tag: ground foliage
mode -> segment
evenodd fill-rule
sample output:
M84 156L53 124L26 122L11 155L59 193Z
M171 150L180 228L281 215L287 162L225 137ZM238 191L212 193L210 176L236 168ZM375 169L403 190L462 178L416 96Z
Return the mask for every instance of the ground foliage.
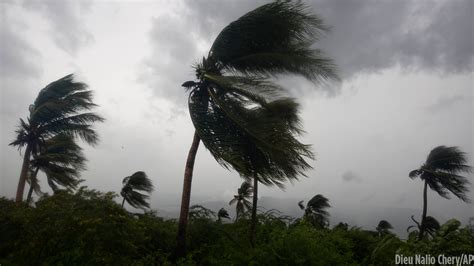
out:
M474 253L474 237L467 228L461 228L459 221L451 220L442 225L431 237L418 241L416 231L411 233L407 240L402 240L390 233L381 235L375 231L368 231L342 224L329 228L317 228L305 219L294 220L274 210L260 213L255 245L253 249L248 241L248 232L250 221L244 216L235 222L218 222L215 215L203 206L196 207L196 215L190 217L188 241L188 252L186 258L174 258L173 253L176 242L177 221L160 218L158 213L133 214L126 211L113 199L118 196L114 193L105 193L82 188L73 194L63 191L51 196L45 196L36 202L36 206L17 205L11 200L0 198L0 265L173 265L369 265L392 265L396 253L407 255L426 253L435 256L439 254L454 255Z

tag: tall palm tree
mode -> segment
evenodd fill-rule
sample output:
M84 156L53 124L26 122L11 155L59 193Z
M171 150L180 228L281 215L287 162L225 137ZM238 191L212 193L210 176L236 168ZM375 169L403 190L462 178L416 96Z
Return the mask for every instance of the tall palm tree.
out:
M393 229L393 227L389 222L385 220L381 220L378 224L376 228L376 230L379 234L381 236L385 235L390 232L391 229Z
M31 154L36 155L45 144L45 140L61 133L79 137L87 143L92 145L97 143L98 139L98 135L92 127L94 122L100 122L104 120L101 116L91 112L86 112L97 106L92 101L92 91L88 89L86 83L74 82L72 73L58 80L51 83L40 91L34 103L29 108L30 114L26 121L20 118L20 124L16 132L18 137L9 145L16 146L20 149L25 147L23 162L19 179L16 196L16 202L22 201L24 189L30 167L30 162Z
M238 194L233 196L235 197L229 202L229 206L230 205L236 204L236 220L238 220L243 214L251 209L252 205L249 199L252 197L253 191L252 185L247 181L244 181L238 189Z
M80 182L80 172L85 169L85 158L81 147L77 145L72 136L62 133L61 133L45 141L45 144L36 156L35 154L30 163L30 174L28 180L30 187L27 198L27 205L30 201L34 189L36 193L40 193L39 187L37 179L37 175L40 170L45 173L48 183L53 191L57 191L59 185L71 189L75 189Z
M330 208L329 200L321 194L316 194L307 204L305 208L304 201L298 202L298 206L305 211L304 218L308 221L314 226L321 228L326 228L329 224L329 214L326 209Z
M145 172L139 171L131 175L124 178L123 181L123 186L120 194L123 198L122 205L123 208L125 201L135 208L139 208L144 209L149 208L149 203L146 201L149 199L149 195L143 194L137 191L142 191L150 193L154 190L154 187L151 180L146 176Z
M421 221L421 225L418 238L422 240L426 228L427 206L427 190L428 186L442 197L449 199L450 197L450 192L463 201L468 202L470 201L467 196L470 182L463 176L460 174L472 172L472 167L467 164L466 154L457 147L439 146L430 151L425 163L421 167L410 172L408 176L412 179L418 177L424 182L423 199L423 211Z
M298 105L294 99L282 96L285 90L272 82L271 78L279 74L295 74L300 75L314 82L337 78L332 61L324 56L320 50L310 47L327 29L319 18L309 13L306 7L300 2L277 1L262 6L250 12L231 23L221 31L212 45L207 57L203 58L195 67L197 81L188 81L182 84L190 93L188 101L191 118L195 128L193 140L188 156L185 169L182 200L178 231L178 255L183 255L185 251L185 238L195 157L201 140L214 157L223 167L235 169L243 178L254 178L254 208L252 215L255 222L257 201L257 188L258 182L268 185L276 185L283 186L284 181L296 179L310 167L304 158L313 158L310 147L299 142L295 137L302 132L298 111Z

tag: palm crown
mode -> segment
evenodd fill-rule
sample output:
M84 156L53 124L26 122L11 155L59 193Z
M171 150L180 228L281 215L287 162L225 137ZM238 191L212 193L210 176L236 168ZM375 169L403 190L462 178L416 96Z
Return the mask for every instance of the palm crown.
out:
M413 179L418 177L427 183L429 187L441 196L450 199L449 192L450 192L463 201L468 202L470 201L466 194L469 190L469 182L466 177L459 175L463 173L468 173L472 171L471 166L467 165L467 159L466 154L457 147L438 146L431 151L427 158L425 163L418 169L414 170L409 173L409 177Z
M236 204L236 219L237 219L243 215L246 211L250 210L251 206L252 206L250 200L252 196L253 192L253 191L252 187L250 183L246 181L244 181L238 189L238 194L233 196L235 197L229 202L229 206L230 205Z
M29 176L34 176L34 172L38 169L45 173L48 180L48 183L55 192L58 188L58 185L68 188L75 189L81 180L79 179L81 171L85 169L85 158L81 147L75 143L74 139L70 135L64 134L59 134L45 141L45 147L36 155L34 155L31 161L31 170L32 174Z
M150 193L154 190L154 187L151 180L146 176L145 172L139 171L123 179L123 186L120 194L124 198L122 204L126 201L132 206L136 208L140 208L142 209L149 208L149 203L146 201L149 199L149 195L141 193L137 191L142 191Z
M301 200L298 204L301 209L305 211L305 218L309 220L313 225L317 226L324 227L328 224L329 218L329 214L326 209L331 207L327 198L320 194L313 196L313 198L307 203L306 208Z
M79 137L83 140L90 144L96 144L98 140L98 136L92 127L92 123L103 121L103 118L96 114L91 112L82 112L90 110L97 106L92 101L92 91L88 89L86 84L81 82L74 82L72 73L48 85L40 91L33 105L30 106L30 115L26 121L20 118L20 125L17 131L17 137L10 145L22 147L28 144L32 145L33 154L43 144L45 140L54 136L60 133L65 133Z

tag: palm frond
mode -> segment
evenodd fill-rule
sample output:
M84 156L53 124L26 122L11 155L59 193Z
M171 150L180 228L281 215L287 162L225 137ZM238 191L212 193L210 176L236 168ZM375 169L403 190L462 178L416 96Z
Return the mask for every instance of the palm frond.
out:
M214 42L208 56L217 62L218 68L233 72L238 72L243 74L264 76L285 73L302 75L310 80L315 81L337 78L334 65L331 60L325 57L320 50L311 48L312 44L317 41L319 36L328 30L320 18L311 14L306 6L300 2L284 1L277 1L262 6L250 12L231 23L223 29Z

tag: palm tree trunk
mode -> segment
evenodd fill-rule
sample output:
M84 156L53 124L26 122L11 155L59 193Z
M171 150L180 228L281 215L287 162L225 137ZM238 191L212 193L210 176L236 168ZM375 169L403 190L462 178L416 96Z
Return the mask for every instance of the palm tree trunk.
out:
M256 176L254 176L253 181L254 181L253 188L253 196L252 215L251 220L250 237L250 241L252 246L254 246L255 236L256 227L257 219L256 214L257 216L257 211L258 191L258 180Z
M123 209L124 206L125 198L126 197L124 197L121 205Z
M35 171L30 178L30 185L28 194L26 203L29 205L31 201L33 189L34 188L34 184L36 181L37 174L39 170L39 168L38 166L35 170Z
M186 233L191 193L192 178L194 165L197 152L199 147L200 139L196 131L194 135L192 144L189 151L186 163L184 177L184 178L181 207L179 220L177 240L177 245L176 256L184 256L186 251Z
M421 227L419 233L418 239L421 240L423 237L425 229L425 223L427 212L427 181L425 180L423 196L423 212L421 222Z
M23 162L19 179L19 181L16 194L16 202L18 203L22 201L23 199L23 195L27 176L30 163L31 149L30 145L28 144L27 144L24 155Z

